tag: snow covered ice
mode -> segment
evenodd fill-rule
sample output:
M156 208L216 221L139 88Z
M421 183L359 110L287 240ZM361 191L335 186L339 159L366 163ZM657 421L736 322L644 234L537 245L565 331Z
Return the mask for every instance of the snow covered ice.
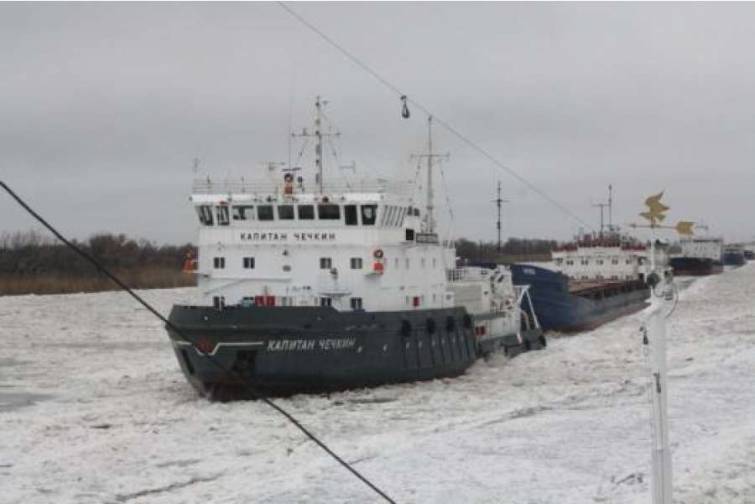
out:
M123 293L0 297L0 503L373 502L378 498L276 413L259 402L212 403L198 397L182 376L162 324ZM638 329L645 314L637 313L590 332L568 337L550 337L548 349L508 360L502 356L479 362L461 378L340 393L327 396L299 396L277 400L327 443L396 500L403 503L650 503L650 414L647 372ZM755 263L740 268L688 283L671 323L669 343L669 413L676 503L755 503ZM173 303L188 301L194 294L192 289L142 291L166 315Z

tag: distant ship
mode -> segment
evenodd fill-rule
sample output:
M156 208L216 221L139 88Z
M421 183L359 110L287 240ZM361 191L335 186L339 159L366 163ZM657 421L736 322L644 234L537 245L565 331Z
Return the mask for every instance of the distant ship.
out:
M741 266L747 263L747 259L745 255L745 250L743 246L732 245L728 245L724 247L723 256L723 264L726 266Z
M645 276L650 269L650 248L639 242L613 231L599 235L585 235L574 241L555 248L552 252L553 261L547 266L532 264L516 264L511 266L514 282L530 285L530 295L542 329L573 332L591 329L624 315L638 311L648 306L649 290L645 282ZM666 261L665 246L659 243L655 248L656 264L663 265Z
M675 276L702 276L721 273L723 269L723 239L718 237L691 237L681 239L673 249L669 260Z
M167 329L185 378L202 394L218 398L244 396L244 386L212 363L211 358L261 391L275 393L314 392L458 376L481 357L498 350L512 355L546 345L527 285L516 285L506 267L490 269L476 267L456 268L454 242L439 237L434 202L432 137L429 133L426 173L421 192L412 180L359 179L343 176L323 181L323 146L322 102L317 98L315 127L302 135L314 139L314 173L309 175L294 165L277 171L273 166L267 179L229 182L196 181L191 198L199 223L198 287L206 301L200 306L174 305L169 319L191 342Z

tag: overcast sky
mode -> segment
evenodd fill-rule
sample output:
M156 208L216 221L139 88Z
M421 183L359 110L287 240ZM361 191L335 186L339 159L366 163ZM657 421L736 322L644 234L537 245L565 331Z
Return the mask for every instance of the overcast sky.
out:
M361 172L411 177L414 169L407 156L424 148L426 119L415 109L410 120L401 120L399 101L393 94L274 4L134 4L0 4L0 176L65 232L80 239L100 231L121 232L166 243L193 241L197 223L189 202L194 157L201 159L201 175L259 177L265 161L288 159L288 127L309 124L314 96L320 93L330 101L327 112L342 132L339 144L342 163L356 161ZM305 3L291 6L417 101L425 105L583 219L597 226L600 213L591 205L605 199L608 184L615 186L615 223L634 222L646 196L665 188L670 219L703 220L729 240L755 239L755 3L720 4L596 3L565 4ZM439 127L434 144L452 156L444 168L459 236L491 240L495 238L494 187L498 179L504 184L504 235L568 238L580 225ZM33 222L0 194L0 232L32 228Z

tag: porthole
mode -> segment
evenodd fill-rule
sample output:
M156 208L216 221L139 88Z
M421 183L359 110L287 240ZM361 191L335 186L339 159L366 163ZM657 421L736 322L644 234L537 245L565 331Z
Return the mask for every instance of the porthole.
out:
M446 320L446 329L448 332L452 332L455 330L456 326L456 320L452 316L448 316Z
M430 318L428 318L426 324L426 328L428 333L430 334L434 334L436 329L436 323L434 319Z
M410 335L412 330L410 322L407 320L403 320L401 326L401 334L406 337Z

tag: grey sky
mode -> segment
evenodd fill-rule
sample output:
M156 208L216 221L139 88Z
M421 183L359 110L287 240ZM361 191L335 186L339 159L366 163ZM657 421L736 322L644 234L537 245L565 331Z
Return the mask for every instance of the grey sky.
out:
M137 4L0 4L0 175L65 232L82 239L96 231L122 232L163 242L193 241L196 221L188 202L194 156L202 159L202 174L254 176L264 161L287 159L289 120L297 127L309 123L314 95L321 94L330 100L329 113L343 134L340 142L342 161L356 160L364 171L413 174L407 155L424 147L425 121L417 109L408 122L400 119L400 104L396 97L274 4ZM615 185L615 222L635 221L644 197L665 187L671 218L704 219L714 232L735 240L755 238L755 140L755 4L628 3L532 4L325 4L291 4L300 13L405 91L583 218L597 225L598 213L590 204L604 198L607 184ZM452 153L445 170L459 235L494 239L494 185L501 178L506 199L505 235L569 237L579 225L447 133L439 129L435 140L440 150ZM34 225L4 197L0 197L0 231L25 229Z

